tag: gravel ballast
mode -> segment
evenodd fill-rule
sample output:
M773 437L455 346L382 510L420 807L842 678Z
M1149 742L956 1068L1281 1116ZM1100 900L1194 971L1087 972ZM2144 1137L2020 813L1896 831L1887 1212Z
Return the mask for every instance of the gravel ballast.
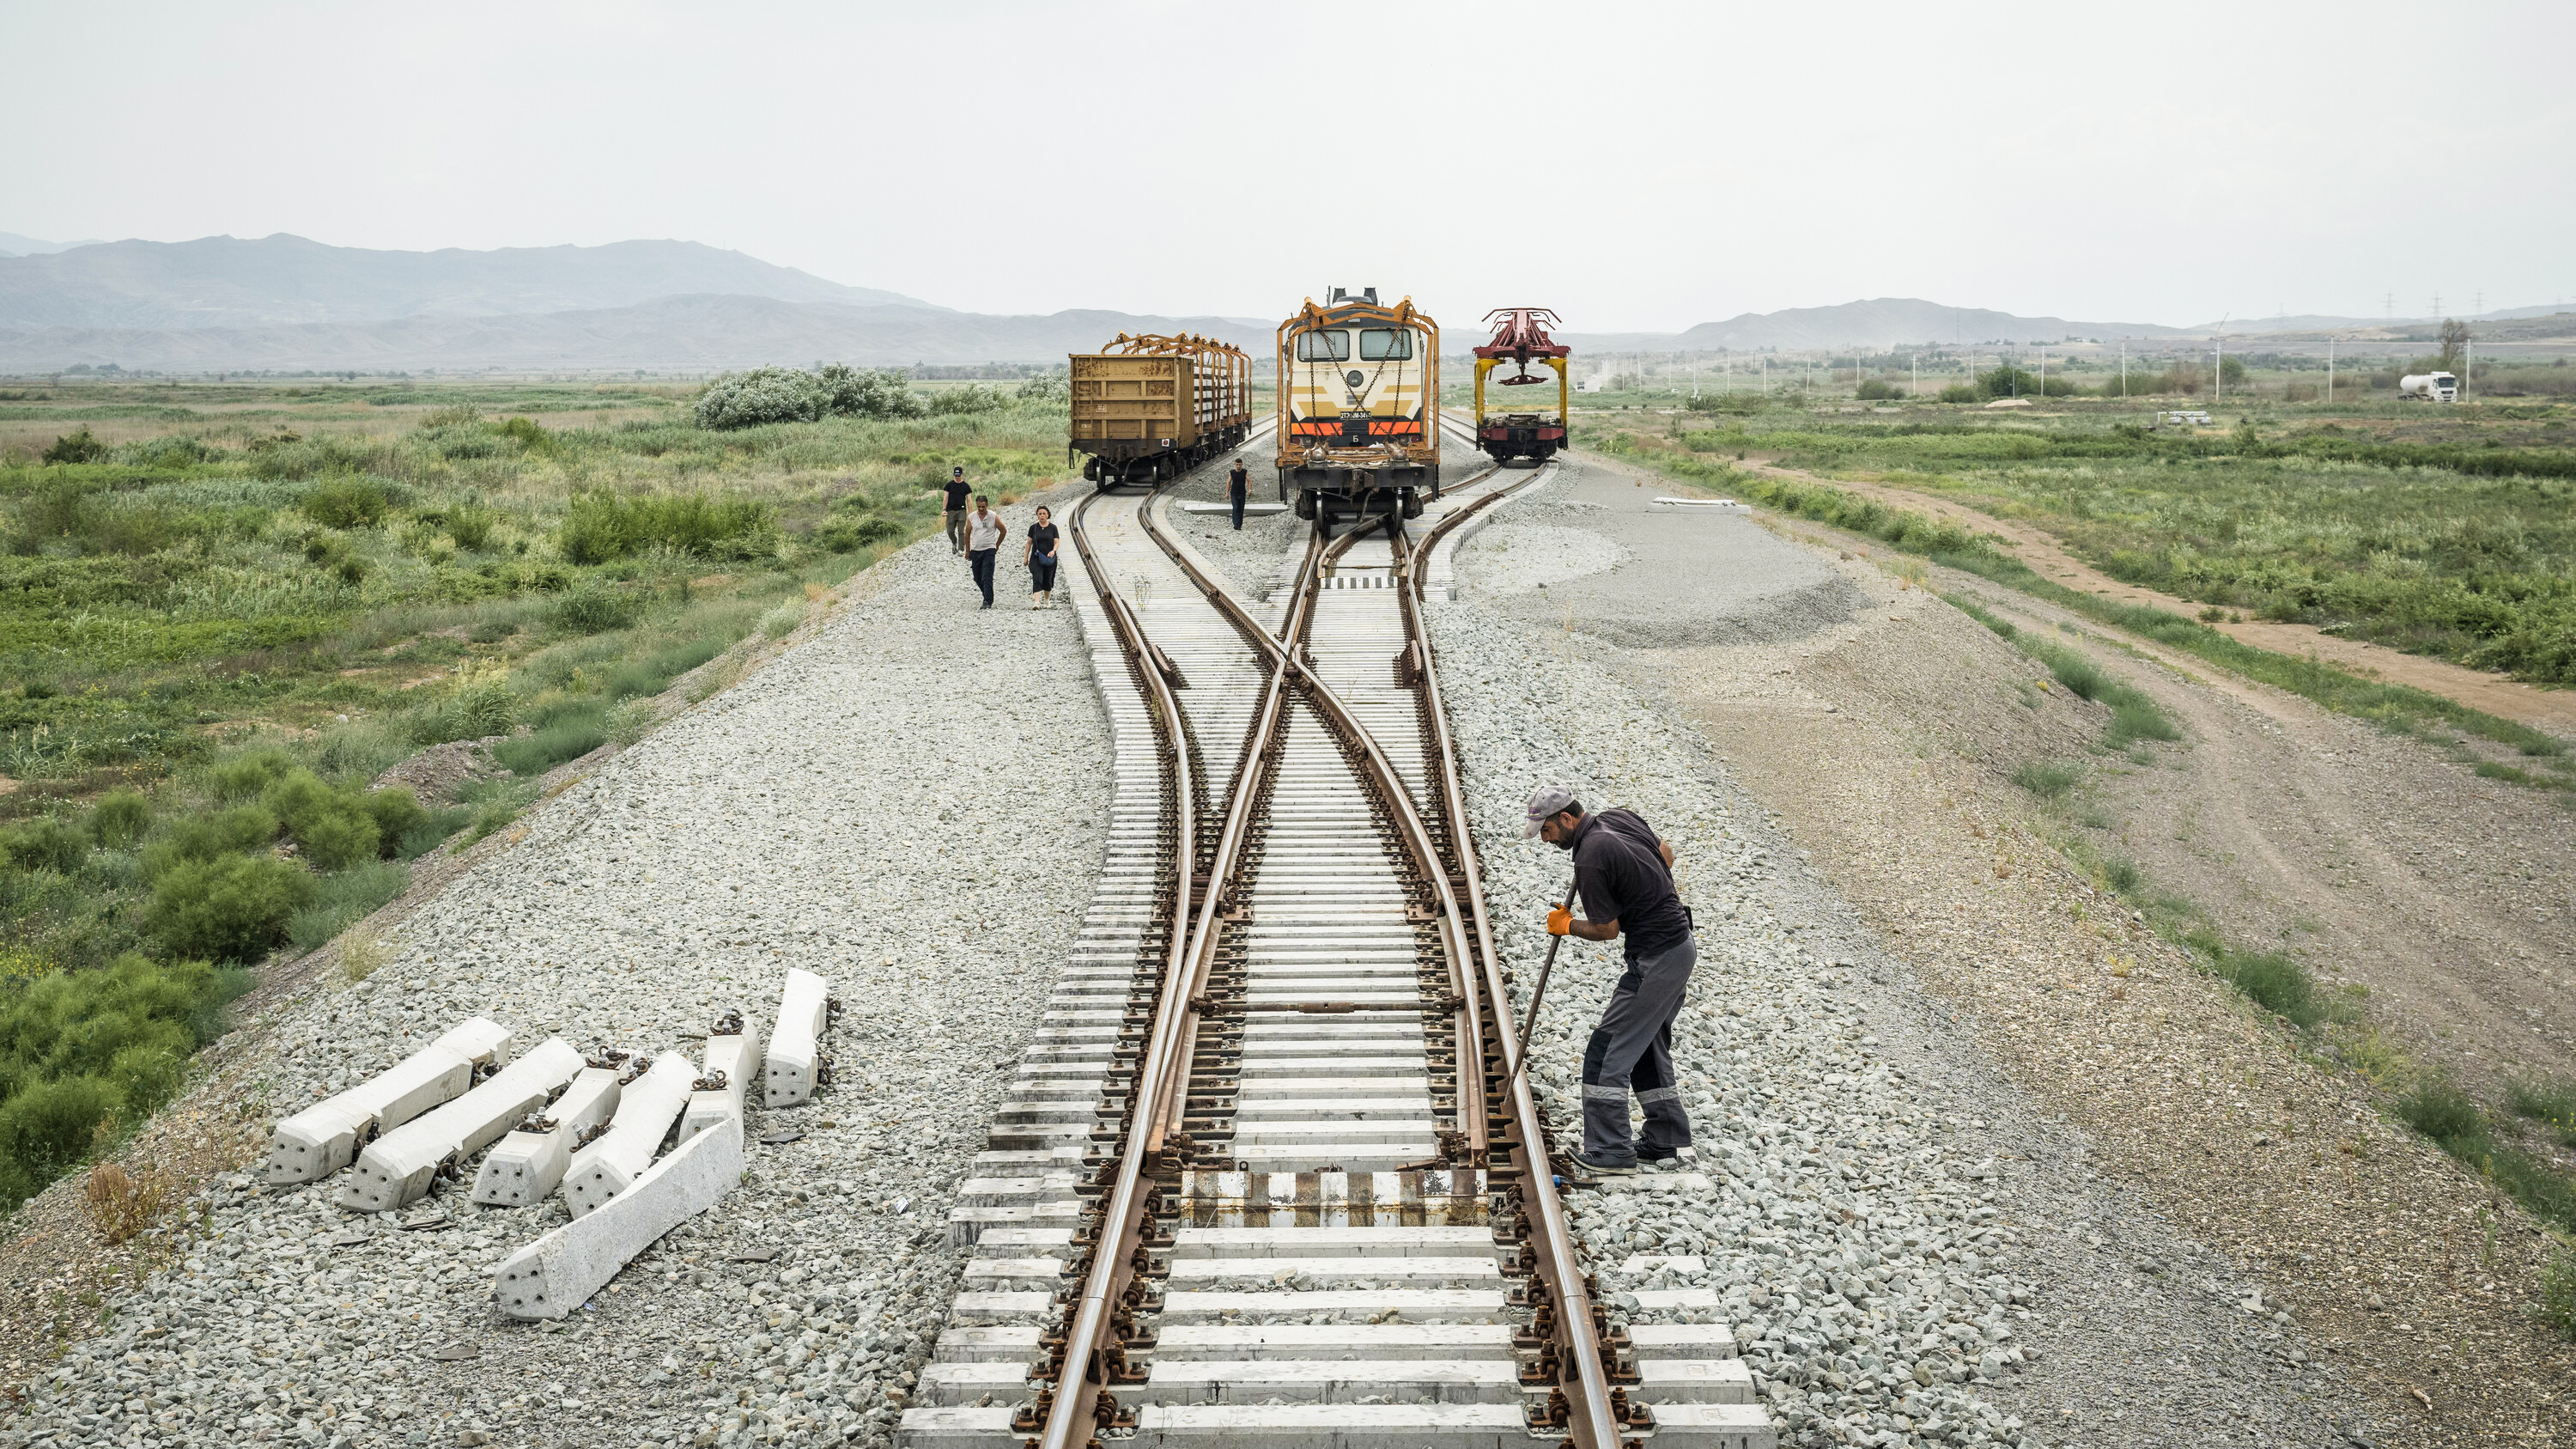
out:
M222 1178L183 1209L202 1225L175 1266L111 1297L112 1325L44 1374L0 1428L0 1444L656 1444L884 1442L957 1284L944 1217L1092 890L1107 795L1107 727L1072 608L1030 612L1024 592L981 614L964 565L936 538L882 562L876 589L768 667L676 719L528 817L525 840L475 869L401 925L391 961L366 982L292 1002L274 1025L270 1112L280 1117L391 1062L478 1012L514 1029L514 1054L557 1032L576 1044L700 1054L707 1024L737 1004L773 1015L788 966L822 974L847 1011L825 1042L837 1079L809 1105L749 1115L750 1167L739 1190L661 1241L562 1325L506 1323L491 1306L494 1267L565 1217L559 1198L536 1210L478 1208L466 1199L473 1171L403 1213L360 1217L329 1205L333 1181L271 1191L246 1172Z
M1698 1155L1573 1198L1577 1224L1614 1309L1632 1323L1708 1316L1733 1325L1788 1444L2345 1444L2355 1405L2263 1288L2093 1175L2080 1138L2047 1120L1782 840L1692 730L1641 688L1642 662L1594 633L1579 599L1554 599L1571 563L1643 554L1669 524L1624 499L1625 479L1577 476L1554 504L1521 511L1468 545L1462 599L1427 609L1503 951L1525 997L1546 947L1538 920L1566 886L1568 858L1518 836L1527 794L1540 783L1568 784L1587 805L1635 807L1672 845L1702 954L1674 1039L1680 1086L1698 1135ZM1570 942L1559 958L1534 1041L1532 1077L1567 1147L1580 1140L1580 1052L1619 971L1617 947ZM1614 635L1672 603L1672 628L1721 629L1705 582L1622 570ZM1765 634L1790 622L1758 591L1740 602ZM1775 582L1805 613L1822 595L1786 565ZM1716 1289L1714 1314L1682 1309L1671 1289ZM1589 541L1540 537L1551 526L1599 532ZM1612 586L1607 566L1585 576L1595 590Z

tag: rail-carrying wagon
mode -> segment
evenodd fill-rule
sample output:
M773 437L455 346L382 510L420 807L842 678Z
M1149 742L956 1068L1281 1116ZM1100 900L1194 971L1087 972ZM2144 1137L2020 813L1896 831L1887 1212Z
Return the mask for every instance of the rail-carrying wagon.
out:
M1244 351L1214 339L1189 335L1121 335L1099 353L1069 355L1072 397L1068 465L1076 452L1089 455L1082 475L1100 487L1167 480L1244 441L1250 425L1250 363Z

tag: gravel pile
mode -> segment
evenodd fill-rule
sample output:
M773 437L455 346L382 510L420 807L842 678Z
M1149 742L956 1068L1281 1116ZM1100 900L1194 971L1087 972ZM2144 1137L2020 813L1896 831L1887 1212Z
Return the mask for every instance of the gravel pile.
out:
M892 577L778 662L667 725L529 818L530 834L402 924L392 961L366 982L291 1005L277 1027L269 1115L281 1116L396 1060L459 1019L480 1012L515 1029L519 1051L550 1033L640 1051L699 1050L707 1023L734 1004L772 1013L788 966L822 973L848 1011L827 1042L838 1080L809 1106L750 1116L752 1166L739 1192L666 1238L562 1325L513 1325L490 1306L496 1264L565 1217L558 1199L537 1210L483 1209L466 1200L473 1172L402 1214L359 1218L328 1205L332 1182L276 1191L232 1175L191 1201L179 1263L115 1297L112 1330L74 1348L0 1428L0 1445L308 1443L312 1445L888 1443L898 1408L954 1293L962 1257L949 1247L944 1218L1092 890L1107 795L1107 729L1072 609L979 611L964 566L935 539L880 564Z
M1675 848L1681 892L1695 910L1701 960L1674 1035L1680 1086L1698 1135L1698 1154L1571 1201L1613 1311L1632 1323L1701 1318L1732 1324L1787 1444L2346 1444L2329 1416L2352 1406L2258 1284L2128 1204L2092 1176L2079 1141L2049 1126L1869 936L1713 760L1699 736L1633 687L1645 661L1603 643L1522 621L1529 587L1582 545L1494 548L1501 526L1474 542L1461 572L1496 602L1433 603L1427 610L1505 958L1526 998L1547 941L1537 922L1571 876L1568 856L1518 837L1527 794L1542 782L1568 784L1589 807L1635 807ZM1533 1045L1532 1079L1566 1146L1580 1141L1579 1056L1620 969L1619 947L1569 941L1560 955ZM2118 1304L2121 1317L2095 1322L2065 1304ZM1715 1290L1718 1308L1697 1309L1675 1289Z

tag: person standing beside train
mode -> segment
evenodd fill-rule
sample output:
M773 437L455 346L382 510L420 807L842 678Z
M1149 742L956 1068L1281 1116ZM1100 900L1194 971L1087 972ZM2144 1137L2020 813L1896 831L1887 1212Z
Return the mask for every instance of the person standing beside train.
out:
M981 608L988 610L993 607L995 562L999 546L1007 536L1008 528L1000 514L991 509L989 495L976 495L974 511L965 520L966 549L972 576L982 595Z
M1030 573L1032 609L1051 608L1051 599L1058 563L1059 529L1051 522L1051 511L1044 505L1035 509L1035 520L1025 534L1024 561Z
M970 486L965 479L962 465L952 469L952 476L944 486L945 499L943 513L944 530L952 546L952 556L966 553L966 523L968 498Z
M1248 493L1248 471L1242 457L1238 454L1228 475L1228 492L1233 531L1241 531Z

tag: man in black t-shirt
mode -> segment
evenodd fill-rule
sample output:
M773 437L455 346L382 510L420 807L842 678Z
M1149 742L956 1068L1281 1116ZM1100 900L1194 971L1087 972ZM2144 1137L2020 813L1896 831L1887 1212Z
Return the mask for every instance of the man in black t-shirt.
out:
M1583 1063L1583 1145L1573 1160L1595 1173L1633 1174L1639 1160L1666 1161L1692 1142L1690 1124L1679 1100L1671 1053L1672 1029L1697 958L1690 917L1672 884L1672 852L1635 813L1616 808L1587 815L1569 791L1551 786L1535 792L1527 808L1525 836L1537 836L1575 856L1575 895L1587 917L1577 920L1562 902L1548 913L1549 933L1603 942L1625 935L1626 968L1586 1047ZM1631 1142L1627 1101L1632 1088L1643 1112L1644 1134Z
M1233 531L1241 531L1248 491L1248 469L1239 455L1235 460L1228 476L1228 490Z
M962 466L952 468L952 476L944 487L945 499L943 519L946 534L952 545L952 555L963 555L966 551L966 541L968 506L971 488L965 478Z

